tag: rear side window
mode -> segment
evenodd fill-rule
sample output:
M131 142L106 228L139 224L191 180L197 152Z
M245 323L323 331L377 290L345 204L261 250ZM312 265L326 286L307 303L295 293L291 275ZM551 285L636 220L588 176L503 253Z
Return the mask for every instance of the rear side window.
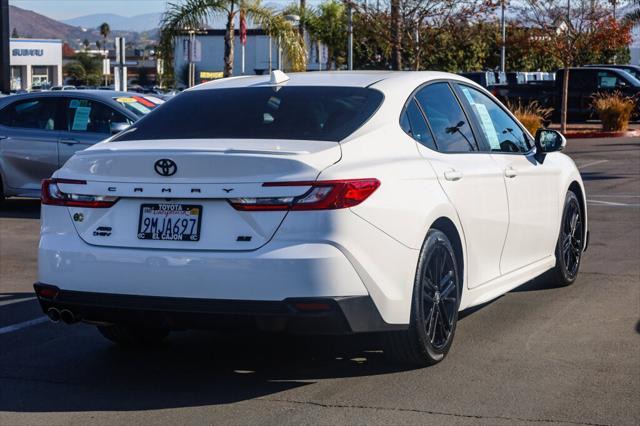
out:
M401 126L405 132L422 144L436 151L436 148L433 137L421 111L414 98L407 104L406 109L401 120Z
M67 104L66 115L67 130L73 132L86 132L110 134L112 123L119 123L130 124L130 121L125 116L108 106L96 101L85 99L70 99Z
M444 152L467 152L477 150L477 146L469 122L456 98L447 83L436 83L427 86L417 92L416 98L425 113L434 136L439 151Z
M0 114L0 124L11 127L31 129L48 130L58 130L61 125L61 118L57 106L58 100L54 98L40 98L38 99L31 99L18 101L4 108Z
M180 94L133 125L130 130L112 140L194 139L198 138L211 139L223 138L234 139L285 139L339 141L350 135L369 119L383 101L382 93L373 89L354 87L340 87L287 86L281 87L257 87L199 90L189 91Z

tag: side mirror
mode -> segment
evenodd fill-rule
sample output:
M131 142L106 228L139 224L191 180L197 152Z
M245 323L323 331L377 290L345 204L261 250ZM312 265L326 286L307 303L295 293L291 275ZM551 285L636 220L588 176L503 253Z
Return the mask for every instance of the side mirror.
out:
M111 122L110 127L111 134L114 135L121 132L129 127L129 124L121 122Z
M559 132L555 130L547 129L537 129L535 137L535 144L539 153L548 153L552 152L561 151L566 147L566 140L564 136Z

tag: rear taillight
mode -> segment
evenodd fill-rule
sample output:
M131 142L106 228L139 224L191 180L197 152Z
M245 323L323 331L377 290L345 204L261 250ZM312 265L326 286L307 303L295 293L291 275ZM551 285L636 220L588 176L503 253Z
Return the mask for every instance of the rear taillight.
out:
M101 196L66 193L60 189L59 184L86 185L86 181L81 180L61 179L54 179L43 179L41 189L41 200L42 204L72 207L97 208L107 208L112 206L116 202L118 198L113 196Z
M240 198L229 199L230 204L237 210L246 211L278 211L327 210L347 208L358 205L366 199L380 186L380 182L373 178L363 179L337 180L309 182L284 182L264 183L263 187L286 186L310 186L309 190L301 196Z

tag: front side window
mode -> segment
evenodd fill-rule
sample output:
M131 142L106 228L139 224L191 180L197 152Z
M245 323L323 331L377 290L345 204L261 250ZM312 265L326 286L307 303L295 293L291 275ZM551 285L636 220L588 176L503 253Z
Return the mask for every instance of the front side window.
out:
M598 78L597 87L599 89L615 89L619 84L619 79L618 75L611 72L605 71L599 71L597 77Z
M48 130L56 130L59 126L57 100L53 98L39 98L19 101L14 103L3 109L0 120L0 124L11 127L31 129Z
M183 92L137 122L126 132L113 139L112 141L170 139L273 139L339 141L350 135L369 119L383 101L382 93L373 89L356 87L276 86L196 90Z
M429 148L436 150L435 142L422 113L415 99L412 98L410 102L407 105L401 119L401 126L405 132L422 144Z
M459 103L447 83L435 83L427 86L417 92L416 98L425 113L426 117L433 132L438 150L442 152L467 152L476 150L477 146L469 123Z
M129 124L130 120L112 108L99 102L87 99L72 99L68 101L66 112L67 130L73 132L87 132L109 134L111 133L111 123L120 123Z
M462 94L462 99L467 105L468 110L474 115L486 140L490 147L491 151L498 152L526 152L530 150L531 146L525 133L515 120L510 117L500 106L486 95L478 90L464 85L458 85Z

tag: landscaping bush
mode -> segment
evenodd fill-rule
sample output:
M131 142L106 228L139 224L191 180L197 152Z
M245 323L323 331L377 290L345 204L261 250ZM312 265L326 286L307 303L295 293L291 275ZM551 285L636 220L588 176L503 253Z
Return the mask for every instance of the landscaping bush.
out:
M633 98L625 96L618 92L607 94L597 94L593 96L593 106L602 123L603 131L623 131L627 130L630 119L634 111L636 103Z
M546 108L540 105L537 101L534 101L523 105L520 101L516 104L507 103L507 106L510 110L533 136L539 128L545 127L545 124L549 119L553 110L552 108Z

